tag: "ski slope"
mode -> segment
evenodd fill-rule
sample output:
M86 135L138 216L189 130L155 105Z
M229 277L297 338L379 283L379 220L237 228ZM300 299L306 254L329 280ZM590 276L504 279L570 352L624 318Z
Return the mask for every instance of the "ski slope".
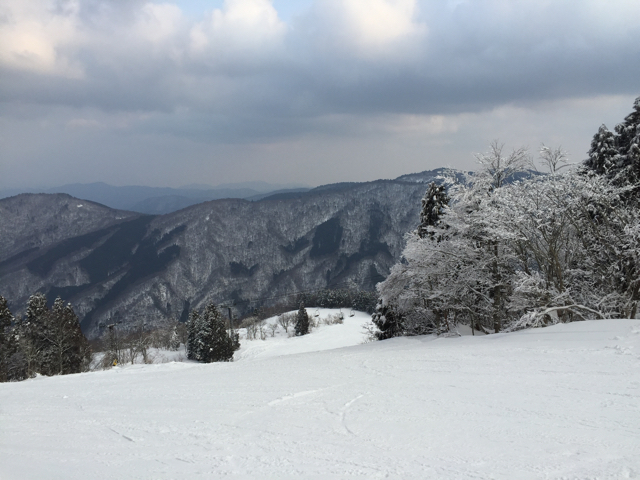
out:
M640 478L640 320L587 321L507 334L450 338L412 337L362 344L348 318L343 325L323 326L307 337L248 342L237 354L237 362L216 364L174 363L129 366L105 371L0 384L0 480L45 479L136 479L297 478L486 479L607 479ZM331 343L341 334L352 335L350 347Z

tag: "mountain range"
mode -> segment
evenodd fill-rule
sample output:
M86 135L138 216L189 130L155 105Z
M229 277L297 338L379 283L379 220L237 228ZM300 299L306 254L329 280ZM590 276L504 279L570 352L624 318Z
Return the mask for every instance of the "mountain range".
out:
M234 304L238 315L258 306L293 299L295 293L324 288L354 288L370 290L388 274L390 267L398 261L404 245L404 235L416 227L425 184L460 172L438 169L391 180L327 185L304 191L277 193L257 200L227 199L209 201L164 215L148 215L114 209L65 194L23 194L0 200L0 293L8 299L13 311L22 311L29 296L37 291L45 292L51 302L57 296L72 302L82 321L83 330L90 336L98 336L102 324L118 322L131 326L141 323L154 324L169 319L185 319L191 308L199 308L209 302Z
M200 184L187 185L179 188L138 186L114 186L101 182L86 184L69 184L58 187L45 189L9 189L0 191L0 199L23 193L65 193L74 197L99 203L112 208L154 215L169 213L206 201L228 198L242 198L252 200L260 199L270 194L280 192L288 192L309 191L308 187L296 184L280 185L259 181L224 184L216 186Z

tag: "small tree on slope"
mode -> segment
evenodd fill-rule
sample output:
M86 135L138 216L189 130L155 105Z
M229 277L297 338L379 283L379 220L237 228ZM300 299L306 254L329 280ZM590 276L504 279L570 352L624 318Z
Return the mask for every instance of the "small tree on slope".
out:
M9 378L8 366L9 364L9 359L14 352L14 343L12 334L10 329L13 321L13 316L8 307L6 299L0 295L0 382L6 382Z
M299 310L297 314L295 328L295 335L300 336L305 335L309 333L309 319L308 314L305 308L304 303L301 303Z
M188 358L205 363L228 361L232 361L234 351L239 348L239 343L236 336L232 338L228 335L224 320L220 312L214 304L209 304L201 314L196 311L192 312L190 318L188 327L189 331L189 339L187 345L187 352Z

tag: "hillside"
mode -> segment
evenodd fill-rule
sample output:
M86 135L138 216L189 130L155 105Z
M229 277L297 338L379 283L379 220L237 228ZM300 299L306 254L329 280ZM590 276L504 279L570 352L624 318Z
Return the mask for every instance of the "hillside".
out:
M6 480L30 478L85 479L267 478L334 478L541 479L609 479L634 478L640 470L640 418L638 414L640 331L639 320L585 321L507 334L458 338L407 337L343 348L290 355L244 358L232 363L207 364L181 363L132 366L97 372L0 384L0 477Z
M63 240L79 236L115 225L141 216L137 213L115 210L94 202L78 199L65 194L22 194L0 200L0 262L10 263L15 255L25 255L47 247Z
M58 236L48 249L10 258L0 273L0 291L8 299L13 310L19 312L29 295L36 291L44 291L51 299L57 295L71 301L82 319L85 332L94 336L99 334L99 323L107 321L144 322L151 323L169 318L184 318L189 309L210 302L235 302L239 314L277 297L278 301L292 299L295 292L328 287L353 287L369 289L388 274L390 268L398 259L404 245L404 234L415 227L426 182L436 178L440 171L421 173L409 182L393 180L329 185L308 191L274 195L255 202L238 199L219 200L195 205L174 213L155 217L128 214L127 221L110 228L97 221L94 231L85 227L80 236L71 228L68 237ZM43 236L55 206L69 200L68 196L35 196L41 204L15 209L15 216L31 219L28 230L16 238L11 230L3 231L3 241L13 245L29 234ZM103 207L115 219L121 214ZM11 200L0 200L0 207Z

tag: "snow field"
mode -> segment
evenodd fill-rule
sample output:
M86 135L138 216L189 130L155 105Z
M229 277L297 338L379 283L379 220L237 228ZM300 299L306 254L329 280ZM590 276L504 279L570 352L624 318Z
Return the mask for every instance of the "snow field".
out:
M253 341L238 352L238 362L214 364L176 363L132 366L84 374L45 378L0 385L0 479L100 479L285 478L588 479L640 478L640 320L605 320L574 323L507 334L450 338L412 337L323 350L322 327L308 337ZM296 353L292 344L308 341L307 353ZM324 328L349 330L347 323Z
M254 359L262 359L277 356L287 355L333 349L361 344L367 341L364 325L372 326L371 315L366 313L344 309L311 308L306 308L310 319L318 324L309 335L294 337L294 327L293 323L288 329L288 333L279 325L273 338L267 326L264 331L266 335L265 340L247 340L247 334L246 329L240 329L241 348L234 354L234 361ZM325 322L339 315L343 315L343 323L330 325ZM278 317L272 317L264 321L266 325L278 323Z

